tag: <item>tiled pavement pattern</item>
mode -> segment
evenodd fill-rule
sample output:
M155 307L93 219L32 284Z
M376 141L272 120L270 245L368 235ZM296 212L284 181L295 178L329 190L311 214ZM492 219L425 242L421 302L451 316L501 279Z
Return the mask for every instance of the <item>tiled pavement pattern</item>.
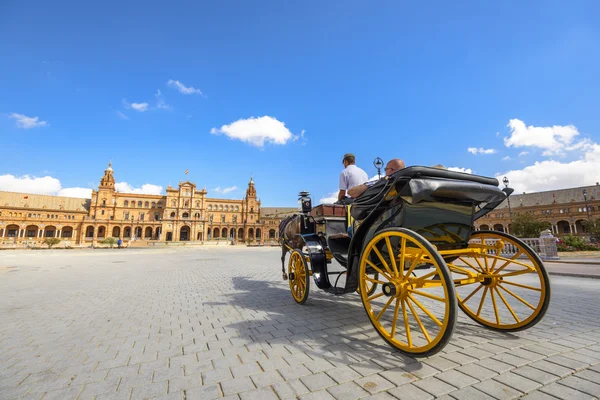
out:
M0 398L55 399L258 399L428 399L436 396L446 399L587 399L600 397L600 280L552 276L553 300L544 321L528 331L508 334L481 328L461 313L452 341L440 355L418 360L403 357L384 344L370 324L357 294L335 297L318 291L313 285L308 302L302 307L293 302L287 284L281 280L278 249L210 248L191 249L0 252Z

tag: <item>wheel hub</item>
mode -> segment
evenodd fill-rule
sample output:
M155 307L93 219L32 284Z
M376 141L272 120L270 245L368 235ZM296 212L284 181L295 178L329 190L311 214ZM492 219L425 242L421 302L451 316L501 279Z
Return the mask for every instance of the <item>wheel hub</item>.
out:
M295 281L295 274L296 273L293 272L289 273L289 279L293 281L294 279Z

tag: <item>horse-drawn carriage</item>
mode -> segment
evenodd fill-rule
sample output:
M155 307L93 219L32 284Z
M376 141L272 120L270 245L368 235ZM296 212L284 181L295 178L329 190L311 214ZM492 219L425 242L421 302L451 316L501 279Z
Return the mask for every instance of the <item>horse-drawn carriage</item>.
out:
M522 241L506 233L494 231L474 231L474 222L496 208L513 191L509 189L500 190L497 179L426 167L409 167L379 181L349 205L323 205L313 208L307 192L300 193L298 213L284 219L279 226L283 278L288 279L293 299L301 305L308 299L311 275L318 288L336 295L358 292L370 321L381 337L394 348L413 356L429 356L441 350L450 340L456 323L457 307L479 324L499 331L519 331L535 325L544 316L550 301L549 277L539 256ZM342 271L332 271L328 268L334 260L346 268ZM286 273L285 260L287 251L290 255Z

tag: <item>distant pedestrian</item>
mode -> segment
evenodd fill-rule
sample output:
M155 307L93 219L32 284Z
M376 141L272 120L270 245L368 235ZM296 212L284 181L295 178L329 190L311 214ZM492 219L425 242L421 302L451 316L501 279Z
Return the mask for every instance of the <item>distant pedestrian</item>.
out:
M122 249L122 244L123 242L121 238L119 237L118 241L117 242L119 250L121 247Z

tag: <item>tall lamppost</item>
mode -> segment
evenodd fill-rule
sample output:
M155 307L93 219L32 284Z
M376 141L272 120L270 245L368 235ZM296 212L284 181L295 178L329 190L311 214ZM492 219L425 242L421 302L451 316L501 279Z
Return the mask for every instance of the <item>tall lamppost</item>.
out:
M512 228L512 213L510 201L510 196L508 193L507 198L509 210L509 212L510 224ZM504 184L506 189L508 189L509 181L507 177L506 176L503 178L503 182ZM510 234L510 230L509 228L509 232Z
M376 168L378 172L378 178L381 178L380 173L380 171L384 164L382 159L379 157L378 157L374 160L373 164Z
M134 237L134 217L132 214L131 219L131 224L132 226L131 225L130 239L131 241Z

